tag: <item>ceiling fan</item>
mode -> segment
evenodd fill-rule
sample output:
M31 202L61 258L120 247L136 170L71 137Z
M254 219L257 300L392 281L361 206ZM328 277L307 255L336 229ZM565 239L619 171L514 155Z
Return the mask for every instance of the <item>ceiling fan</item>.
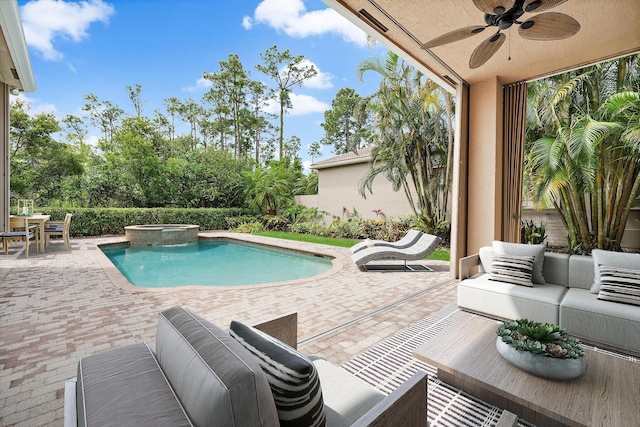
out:
M465 39L481 32L490 27L498 27L497 32L483 42L475 49L470 58L469 65L471 69L478 68L494 55L504 42L507 36L500 31L508 29L514 24L520 25L518 31L521 37L526 39L543 41L564 39L572 36L579 31L580 25L575 19L568 15L555 12L542 13L521 21L520 18L526 13L546 11L563 3L568 0L473 0L474 5L481 11L485 13L484 18L486 25L482 26L470 26L455 30L438 37L422 45L425 49L443 45Z

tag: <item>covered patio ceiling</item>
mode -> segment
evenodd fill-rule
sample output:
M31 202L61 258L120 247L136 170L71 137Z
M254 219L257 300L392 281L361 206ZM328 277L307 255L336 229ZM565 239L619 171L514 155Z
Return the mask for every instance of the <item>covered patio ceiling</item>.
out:
M497 77L505 84L551 75L597 62L633 53L640 50L640 0L605 1L601 0L568 0L544 12L556 12L572 16L580 25L580 30L573 36L562 40L542 41L524 39L518 33L518 25L502 31L506 36L504 43L494 55L483 65L474 69L469 68L469 59L475 48L483 41L494 35L498 28L491 27L468 38L427 50L422 48L423 44L444 34L468 26L485 25L484 13L475 6L473 0L323 0L330 6L378 40L411 62L426 71L442 84L455 85L461 80L469 84ZM504 7L508 9L514 4L514 0L480 0L475 3L486 4L504 3ZM539 13L533 12L522 15L521 22ZM560 0L549 0L556 3Z

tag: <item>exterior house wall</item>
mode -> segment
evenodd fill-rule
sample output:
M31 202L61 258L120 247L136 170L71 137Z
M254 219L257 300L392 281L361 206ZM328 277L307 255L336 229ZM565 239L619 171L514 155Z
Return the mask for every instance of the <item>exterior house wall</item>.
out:
M361 196L358 190L359 182L369 169L368 161L335 167L319 169L318 186L318 208L340 218L343 216L343 208L347 208L352 214L354 208L363 219L374 219L379 218L374 211L380 209L388 217L398 217L410 215L413 213L403 191L394 192L390 183L382 176L377 176L374 180L372 188L373 193L367 193L366 199Z

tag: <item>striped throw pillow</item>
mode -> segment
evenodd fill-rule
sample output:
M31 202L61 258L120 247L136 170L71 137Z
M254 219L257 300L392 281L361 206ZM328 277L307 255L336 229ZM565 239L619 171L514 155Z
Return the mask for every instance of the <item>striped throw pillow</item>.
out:
M535 256L526 256L504 255L493 253L492 257L491 272L489 275L489 280L509 283L524 286L533 287L532 278L532 274Z
M236 321L232 321L229 334L239 342L253 354L266 374L273 395L281 427L303 426L313 427L326 425L324 405L318 373L312 361L291 347L260 331Z
M640 270L606 266L600 264L599 269L601 281L601 286L598 295L598 299L635 305L640 306Z

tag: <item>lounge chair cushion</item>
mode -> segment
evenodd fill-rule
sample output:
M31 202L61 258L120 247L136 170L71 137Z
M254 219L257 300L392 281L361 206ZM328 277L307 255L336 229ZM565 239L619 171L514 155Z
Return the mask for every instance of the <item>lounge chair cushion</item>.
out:
M312 361L289 346L270 336L254 328L245 325L234 320L230 327L230 334L254 355L267 375L277 410L281 426L325 426L324 406L321 386L317 371Z
M157 360L193 423L199 426L226 425L247 426L278 426L278 417L266 376L255 358L241 345L226 332L201 317L191 313L180 307L173 307L159 313L156 343Z
M310 356L318 371L325 397L325 410L328 426L335 427L343 427L350 426L378 403L385 398L384 394L342 368L317 356Z
M511 243L499 241L493 241L493 251L502 255L527 256L534 256L533 277L533 282L539 284L545 284L545 279L543 275L543 271L545 248L543 244L534 245L530 244L525 244Z
M592 250L593 264L593 268L595 276L594 282L591 288L591 293L596 294L600 291L601 281L599 269L600 264L612 267L616 267L634 269L640 269L640 254L615 252L597 249Z
M123 426L160 426L175 427L192 425L189 419L162 372L151 350L146 344L140 343L107 351L84 357L79 361L78 368L76 395L78 422L79 427L112 425Z

